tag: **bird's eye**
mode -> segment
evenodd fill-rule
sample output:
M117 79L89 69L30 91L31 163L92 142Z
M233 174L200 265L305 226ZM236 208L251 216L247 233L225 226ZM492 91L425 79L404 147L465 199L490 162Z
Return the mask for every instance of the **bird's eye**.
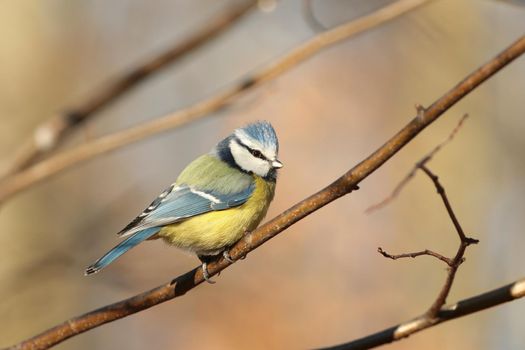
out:
M265 159L264 155L258 150L251 149L249 150L252 155L257 158L264 159Z

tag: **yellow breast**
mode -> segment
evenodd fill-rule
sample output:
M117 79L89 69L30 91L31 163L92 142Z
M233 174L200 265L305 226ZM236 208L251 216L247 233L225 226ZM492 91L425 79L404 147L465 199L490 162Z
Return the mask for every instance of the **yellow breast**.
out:
M200 255L214 255L219 253L224 249L230 246L240 239L244 234L256 228L262 220L266 214L270 203L273 199L275 187L275 183L266 182L261 178L254 175L255 187L254 191L248 201L237 207L220 211L214 211L190 218L181 222L165 226L159 232L159 236L170 244L196 253Z

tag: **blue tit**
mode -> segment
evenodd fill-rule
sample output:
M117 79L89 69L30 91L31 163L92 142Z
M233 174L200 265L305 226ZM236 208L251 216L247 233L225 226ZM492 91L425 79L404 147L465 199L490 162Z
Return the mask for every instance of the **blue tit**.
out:
M204 278L210 282L206 264L221 252L229 260L228 249L246 233L256 228L264 217L273 198L276 184L277 172L283 165L278 159L278 141L275 131L269 122L259 121L238 129L221 141L208 153L197 158L186 167L175 182L165 190L138 216L122 230L118 233L124 240L86 269L85 275L96 273L142 241L161 238L169 244L194 253L201 259Z

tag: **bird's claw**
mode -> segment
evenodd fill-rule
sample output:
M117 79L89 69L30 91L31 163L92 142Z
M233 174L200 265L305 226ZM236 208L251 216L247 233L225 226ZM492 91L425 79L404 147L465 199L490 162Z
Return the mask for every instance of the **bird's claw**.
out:
M222 254L224 259L225 260L230 263L234 263L236 261L234 260L233 260L229 254L229 251L228 250L224 250Z
M212 284L216 283L215 281L211 280L211 278L207 269L207 263L204 262L202 265L203 277L208 283Z

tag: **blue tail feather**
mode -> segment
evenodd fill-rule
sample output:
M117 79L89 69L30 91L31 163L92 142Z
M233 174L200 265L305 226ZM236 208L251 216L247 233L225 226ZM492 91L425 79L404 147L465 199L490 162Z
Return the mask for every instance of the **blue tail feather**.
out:
M158 227L153 227L135 233L131 235L108 252L85 270L85 275L89 275L97 272L112 262L133 247L157 233L161 229Z

